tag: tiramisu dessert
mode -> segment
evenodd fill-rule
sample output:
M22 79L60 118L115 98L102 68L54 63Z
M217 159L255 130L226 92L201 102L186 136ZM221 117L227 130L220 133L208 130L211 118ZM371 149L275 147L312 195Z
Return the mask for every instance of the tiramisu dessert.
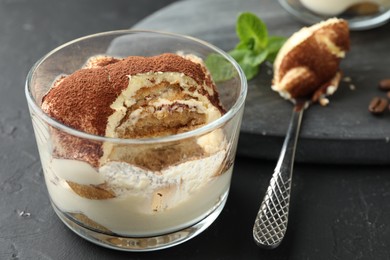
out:
M325 105L329 102L326 96L331 95L337 90L341 77L341 72L339 67L341 59L344 58L350 46L348 23L344 20L335 18L321 22L310 27L303 28L291 36L281 48L274 62L274 75L272 88L285 98L293 101L300 98L311 98L314 103L318 101L321 105Z
M218 129L198 135L158 142L159 138L176 135L199 128L221 117L225 112L220 102L216 87L201 59L193 55L167 53L151 57L130 56L124 59L104 56L91 57L82 68L70 75L60 75L42 101L42 110L54 119L71 128L96 136L109 137L103 140L77 136L62 130L51 128L47 131L36 131L47 185L53 204L76 221L88 228L110 234L114 233L124 236L149 236L177 230L189 226L205 217L224 200L228 191L232 168L228 157L230 145L222 129ZM36 119L35 128L41 130L45 127ZM46 143L49 138L52 145Z

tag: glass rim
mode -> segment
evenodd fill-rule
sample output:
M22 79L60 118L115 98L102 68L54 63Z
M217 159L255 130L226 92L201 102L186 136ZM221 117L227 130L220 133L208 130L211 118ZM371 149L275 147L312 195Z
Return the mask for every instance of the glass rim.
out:
M125 144L140 144L169 142L189 138L197 135L201 135L214 130L228 121L235 116L244 105L247 93L247 81L244 73L239 65L231 56L221 49L205 41L190 36L167 32L150 30L139 30L129 29L127 30L118 30L102 32L77 38L61 45L52 50L39 59L31 68L28 73L25 84L25 93L29 108L48 124L58 129L74 136L95 141ZM185 132L177 134L159 137L143 138L123 138L109 137L91 134L75 129L64 124L46 114L37 103L31 92L31 83L32 77L37 68L48 58L62 49L75 43L83 41L87 39L96 38L102 36L117 35L142 34L151 34L160 35L192 41L198 43L207 47L211 50L221 55L230 62L238 73L240 80L241 89L238 97L231 108L223 115L219 118L201 127Z

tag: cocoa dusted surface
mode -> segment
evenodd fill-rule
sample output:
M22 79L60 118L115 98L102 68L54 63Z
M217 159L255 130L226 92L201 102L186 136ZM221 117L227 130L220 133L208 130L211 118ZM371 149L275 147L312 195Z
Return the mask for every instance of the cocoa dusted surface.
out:
M283 58L280 63L277 76L274 79L273 84L278 85L289 71L294 68L301 67L307 69L306 73L310 73L308 77L303 77L290 83L287 83L285 87L287 91L291 94L292 98L301 98L310 95L318 89L321 85L325 84L331 80L339 70L339 66L342 59L332 54L324 43L318 45L317 38L319 38L323 35L343 51L347 52L350 47L348 28L347 22L342 21L334 22L317 29L313 34L290 50Z
M77 0L60 1L44 0L0 0L0 77L1 81L0 114L0 260L56 260L79 259L87 260L156 259L214 259L229 260L244 259L291 260L312 259L388 259L390 254L390 169L388 165L366 165L342 164L336 165L325 162L314 164L300 162L295 164L289 223L286 238L276 250L264 250L257 247L252 239L252 228L254 219L276 163L275 159L252 158L242 155L259 152L252 147L260 144L255 138L246 140L253 145L246 152L243 146L238 147L239 156L235 163L231 190L226 206L217 220L205 231L197 237L177 247L151 253L126 253L99 247L77 236L60 221L53 211L47 194L36 144L24 94L24 81L28 71L37 59L60 44L81 36L97 32L130 27L148 15L169 4L172 0L139 0L135 1ZM202 22L209 24L225 18L231 8L251 3L254 7L272 11L277 5L275 0L246 1L224 0L224 4L219 6L219 12L202 20L197 17L186 16L181 25L196 29L193 24ZM219 1L200 0L180 2L168 8L182 11L188 9L199 15ZM359 65L349 68L375 89L384 67L371 74L371 80L366 80L363 71L367 69L369 57L361 53ZM375 30L357 33L354 42L371 42L371 49L380 50L382 42L373 41L378 34L389 32L389 24ZM226 28L219 31L207 32L207 26L198 29L205 37L226 35L231 29L228 23ZM332 143L335 149L325 151L317 141L313 146L318 154L334 153L338 146L338 141L323 140L324 144ZM286 12L286 17L274 23L272 28L282 28L281 22L287 20L293 26L299 26ZM372 153L376 149L374 145L365 145L355 152ZM257 100L261 95L251 89L248 98L250 102ZM236 37L233 33L230 38L222 40L227 44L234 44ZM372 118L371 123L390 119L388 114L381 118ZM167 12L167 8L151 16L150 21ZM367 106L371 97L367 96L363 111L368 113ZM265 135L262 143L272 142L272 138ZM273 152L277 156L282 142ZM281 133L286 132L284 126L279 126ZM258 109L251 103L250 110ZM251 124L246 123L246 129L251 129ZM191 3L188 8L179 5ZM379 62L386 64L385 56ZM196 1L203 8L197 9ZM306 155L299 151L301 159ZM173 15L170 22L177 21ZM286 104L288 114L291 107ZM388 39L384 34L380 39ZM360 111L358 107L348 107Z
M110 106L120 94L128 85L130 75L142 74L150 72L180 72L194 79L198 84L203 85L207 78L200 65L174 54L165 53L158 56L150 57L140 57L136 56L128 57L122 60L117 60L107 65L104 63L94 68L81 69L64 78L53 88L44 96L42 106L45 112L54 118L66 125L81 131L96 135L104 136L108 118L114 111ZM207 81L210 88L215 89L214 83Z

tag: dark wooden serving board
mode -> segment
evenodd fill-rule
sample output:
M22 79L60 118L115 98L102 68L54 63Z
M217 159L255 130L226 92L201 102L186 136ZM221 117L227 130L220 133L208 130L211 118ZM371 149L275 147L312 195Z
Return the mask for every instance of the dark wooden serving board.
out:
M327 107L315 105L305 112L297 151L296 160L300 162L386 164L390 163L390 112L380 116L374 116L369 113L367 107L371 98L375 96L386 96L377 86L380 79L390 78L390 23L379 28L367 31L351 32L352 49L342 63L343 74L353 79L351 83L343 82ZM274 35L289 36L304 25L298 22L279 6L276 0L188 0L175 3L157 12L138 23L134 28L139 29L148 29L172 32L193 36L209 42L227 51L233 48L238 41L235 32L235 24L237 15L241 12L248 11L256 13L268 26L269 34ZM249 89L241 131L238 154L262 158L274 159L278 157L291 115L292 105L270 89L271 77L269 68L264 65L261 69L261 74L253 80L249 81Z

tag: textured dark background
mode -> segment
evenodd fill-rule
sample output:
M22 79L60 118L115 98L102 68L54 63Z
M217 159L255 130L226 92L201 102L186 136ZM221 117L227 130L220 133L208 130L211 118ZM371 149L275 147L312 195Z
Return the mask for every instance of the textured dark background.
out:
M140 0L136 1L124 0L73 0L63 1L41 0L0 0L0 210L0 259L192 259L390 259L390 174L388 165L339 165L296 163L289 228L285 239L280 247L272 251L263 250L256 247L251 236L253 221L275 165L275 160L253 159L241 156L237 158L231 190L227 204L217 221L201 235L179 246L170 249L148 253L125 253L99 247L80 238L62 224L51 208L42 176L40 163L24 96L24 81L29 69L37 59L58 45L78 37L97 32L131 27L145 17L174 1Z

